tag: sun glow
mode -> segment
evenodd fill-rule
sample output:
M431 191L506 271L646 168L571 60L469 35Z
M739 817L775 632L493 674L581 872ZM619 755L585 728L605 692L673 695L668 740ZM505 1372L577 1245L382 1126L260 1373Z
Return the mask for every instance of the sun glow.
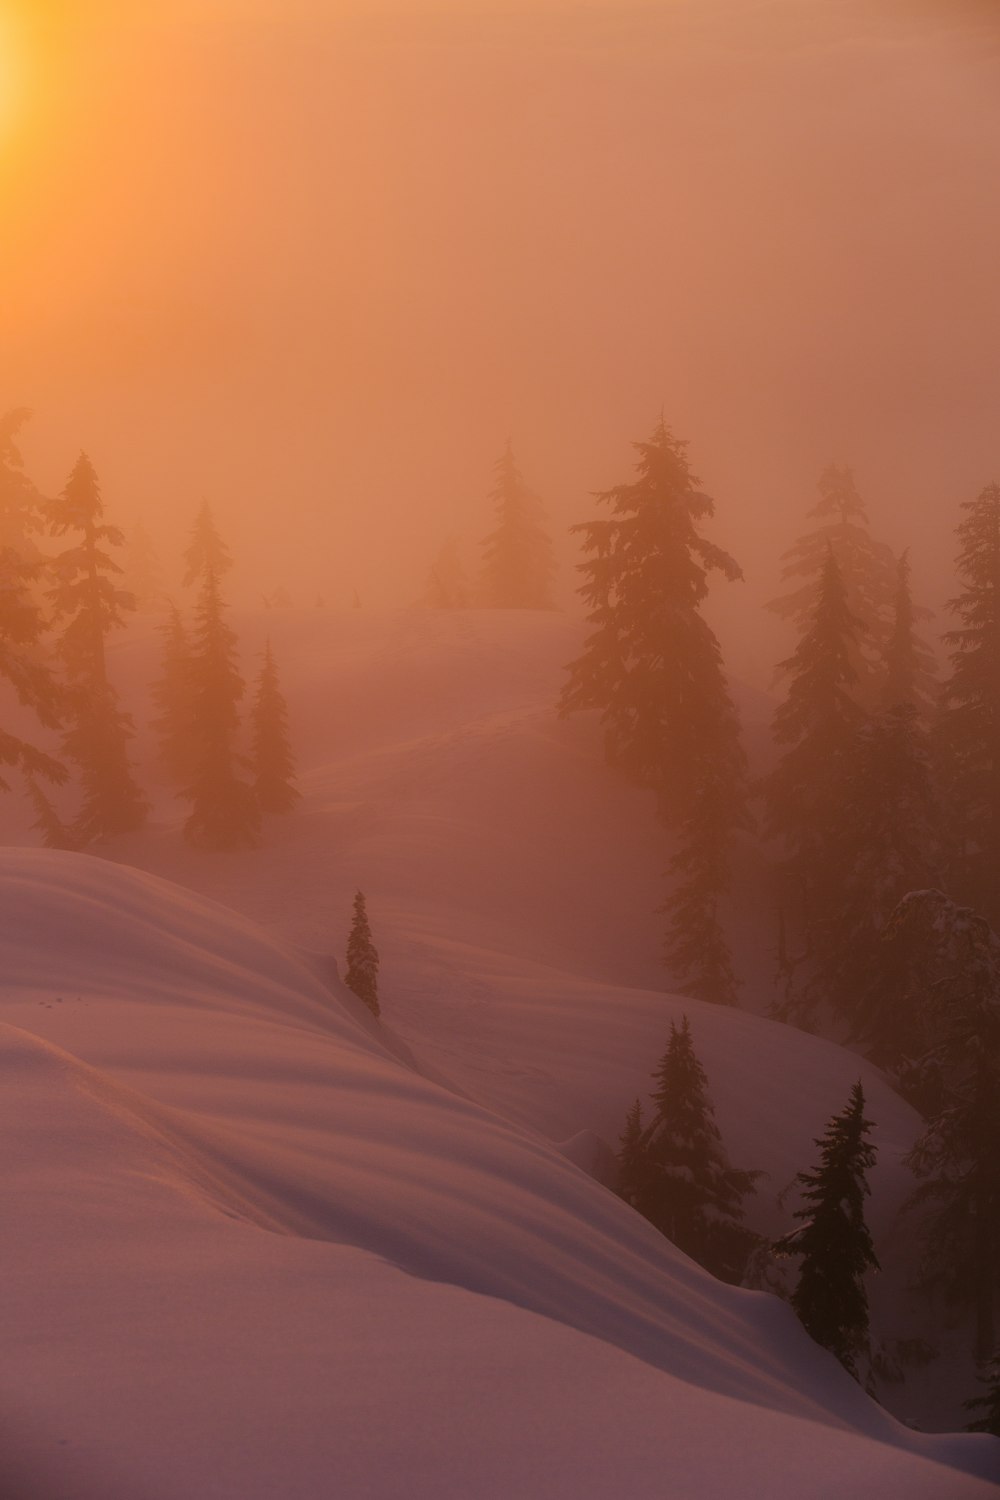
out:
M20 61L21 51L15 25L10 15L0 12L0 145L16 120L23 92L23 72Z

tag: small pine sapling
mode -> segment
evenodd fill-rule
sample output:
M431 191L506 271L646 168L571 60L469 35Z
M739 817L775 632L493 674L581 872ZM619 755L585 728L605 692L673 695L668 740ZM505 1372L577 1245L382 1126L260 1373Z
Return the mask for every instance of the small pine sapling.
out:
M355 896L353 906L353 919L347 945L347 964L345 983L364 1003L376 1018L380 1013L377 982L379 957L373 941L363 893L358 891Z

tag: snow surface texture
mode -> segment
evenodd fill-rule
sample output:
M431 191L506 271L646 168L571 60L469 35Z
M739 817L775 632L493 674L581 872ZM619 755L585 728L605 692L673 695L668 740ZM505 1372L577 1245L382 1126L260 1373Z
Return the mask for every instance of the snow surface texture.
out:
M108 850L117 859L167 870L188 889L95 857L10 849L0 854L0 1109L4 1210L0 1218L0 1407L4 1500L258 1500L663 1497L985 1497L1000 1469L993 1439L915 1435L872 1404L773 1297L723 1287L688 1261L598 1183L627 1103L643 1091L671 1020L687 1010L735 1159L770 1173L762 1220L861 1070L880 1131L873 1217L887 1225L906 1184L898 1166L917 1122L876 1076L838 1048L769 1022L655 994L655 925L638 882L660 853L634 799L600 768L590 736L551 717L553 672L574 650L566 621L486 616L429 617L415 613L371 619L267 617L303 747L305 805L256 854L212 859L181 848L175 820ZM382 964L383 1028L330 976L357 886L366 891ZM152 673L148 642L127 647L138 678ZM221 894L247 918L194 891Z

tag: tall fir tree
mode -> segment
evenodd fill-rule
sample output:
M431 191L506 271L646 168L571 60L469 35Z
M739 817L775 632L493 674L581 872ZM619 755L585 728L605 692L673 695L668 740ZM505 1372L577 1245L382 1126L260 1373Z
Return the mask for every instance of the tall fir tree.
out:
M225 622L225 606L221 595L216 553L203 544L204 509L187 555L190 568L200 569L200 587L191 652L191 691L193 774L184 794L193 805L185 826L185 838L195 846L222 851L256 846L260 832L260 811L252 789L239 774L244 761L236 748L240 727L239 704L246 688L237 664L235 634Z
M783 580L789 584L789 589L767 607L804 633L813 619L823 584L823 575L828 555L835 556L844 587L847 607L857 624L850 645L851 693L868 708L876 703L881 679L881 657L888 637L895 584L895 564L890 548L872 537L867 508L859 492L852 469L832 463L820 473L819 500L807 514L818 523L784 554Z
M753 1191L758 1173L731 1166L714 1117L705 1072L695 1052L687 1016L679 1027L672 1022L667 1049L654 1076L657 1086L654 1096L655 1113L643 1139L649 1168L639 1210L683 1251L723 1280L738 1281L754 1238L744 1225L744 1198Z
M301 797L296 785L295 765L289 737L287 704L281 690L271 644L268 639L251 710L251 762L254 778L254 790L259 808L263 813L288 814Z
M137 522L127 535L126 580L140 612L152 612L160 610L167 601L163 580L163 572L158 553L148 532L141 522Z
M958 527L960 546L957 567L964 589L948 606L961 623L944 637L950 651L951 672L943 688L943 711L939 730L950 787L951 801L963 842L959 872L961 894L995 922L1000 920L1000 485L993 483L963 507L967 514Z
M367 914L365 896L359 890L354 897L352 923L347 942L345 984L365 1004L375 1017L379 1016L378 980L379 956L375 947Z
M618 1193L623 1200L641 1212L646 1202L650 1165L643 1121L641 1100L637 1098L627 1114L617 1159L618 1167Z
M553 608L552 585L555 568L552 544L544 525L544 514L539 500L527 487L517 467L509 439L503 454L495 465L497 482L489 497L495 506L496 526L483 542L482 596L487 608L548 609Z
M123 625L125 614L134 608L134 600L114 582L122 571L109 549L119 547L124 539L120 529L107 525L96 473L87 455L81 453L60 496L46 504L46 516L55 537L73 536L72 543L49 563L54 585L49 589L55 624L62 626L56 648L66 673L68 725L63 736L64 755L79 767L83 802L72 829L79 844L136 830L144 823L149 808L132 774L128 746L135 733L131 717L122 710L107 669L106 643L109 632Z
M796 905L795 941L800 941L811 963L814 957L820 925L828 912L837 910L844 893L846 873L840 854L841 792L863 717L854 695L857 676L854 658L859 625L850 611L840 570L832 551L828 551L814 609L794 655L781 665L788 678L787 696L775 714L772 735L784 754L764 783L770 833L782 842L785 852L783 868L789 894L786 906ZM801 1010L807 1002L801 993L796 1003Z
M187 786L195 772L195 746L194 709L195 687L191 645L183 618L176 604L170 600L164 620L158 628L163 638L161 675L150 691L156 714L149 725L157 737L159 762L168 779L179 788Z
M848 1107L829 1121L825 1135L814 1142L820 1149L820 1162L815 1171L800 1173L797 1180L803 1185L804 1205L794 1214L802 1223L775 1247L782 1253L802 1256L792 1305L805 1329L815 1341L832 1352L852 1375L858 1378L858 1360L868 1351L869 1313L864 1277L867 1271L880 1269L864 1214L864 1200L869 1192L867 1174L875 1163L876 1150L867 1138L873 1124L864 1117L864 1091L860 1082L853 1087Z
M971 1305L975 1320L975 1355L982 1362L996 1349L996 1301L1000 1283L1000 1035L1000 940L984 917L935 890L908 892L893 914L888 929L916 939L926 1004L918 1033L928 1040L907 1081L911 1093L919 1103L927 1123L908 1160L919 1181L911 1201L923 1246L924 1285L939 1288L954 1302Z
M233 564L232 554L222 538L216 526L211 508L207 501L203 501L195 520L188 545L183 554L184 569L183 582L185 587L204 581L211 572L217 583L229 572Z

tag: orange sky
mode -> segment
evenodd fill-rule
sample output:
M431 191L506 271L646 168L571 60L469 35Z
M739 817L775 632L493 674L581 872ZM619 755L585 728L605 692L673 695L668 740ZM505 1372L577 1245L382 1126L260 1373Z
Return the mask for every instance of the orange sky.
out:
M0 124L2 404L34 406L31 463L43 484L57 486L81 443L90 450L121 518L142 513L167 549L202 494L212 499L245 560L245 587L295 581L390 601L412 597L429 554L448 531L481 536L490 464L508 435L559 524L587 515L590 491L626 477L630 439L648 431L662 404L720 505L720 534L750 567L752 598L772 589L775 554L829 456L852 462L890 537L930 563L960 498L1000 472L997 253L1000 242L1000 52L992 7L813 0L672 0L457 4L228 0L184 4L0 0L23 89Z

